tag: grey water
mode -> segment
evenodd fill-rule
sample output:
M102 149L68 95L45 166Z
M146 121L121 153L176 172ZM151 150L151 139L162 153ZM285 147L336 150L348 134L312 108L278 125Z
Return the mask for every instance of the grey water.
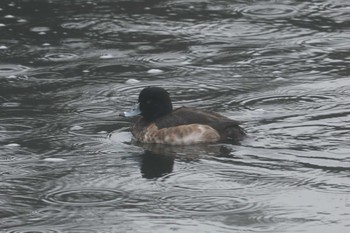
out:
M201 0L95 0L0 0L0 233L113 232L328 232L346 233L350 228L350 2L346 0L221 0L217 1ZM179 147L154 145L141 145L134 142L130 133L131 120L118 117L118 113L126 110L137 101L138 92L146 86L162 86L168 90L176 106L189 106L207 109L241 121L249 136L239 145L223 143Z

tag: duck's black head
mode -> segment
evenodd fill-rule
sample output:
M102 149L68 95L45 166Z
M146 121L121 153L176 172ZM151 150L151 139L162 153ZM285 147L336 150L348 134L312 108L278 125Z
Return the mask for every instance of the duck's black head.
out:
M140 92L138 100L140 109L142 115L146 121L153 121L158 118L166 115L172 112L173 109L171 100L169 94L165 89L158 87L146 87Z

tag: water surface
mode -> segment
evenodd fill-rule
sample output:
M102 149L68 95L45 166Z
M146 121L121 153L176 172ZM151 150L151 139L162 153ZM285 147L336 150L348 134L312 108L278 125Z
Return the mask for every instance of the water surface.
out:
M17 1L1 0L0 8L0 232L7 232L248 232L347 232L350 226L350 133L350 57L349 28L350 2L343 0L307 1L272 1L140 0L136 1L29 0ZM136 102L139 91L146 86L162 86L169 91L176 106L184 105L209 109L242 122L249 135L242 145L220 144L177 147L138 144L131 141L130 126L133 120L118 118L118 112L124 111Z

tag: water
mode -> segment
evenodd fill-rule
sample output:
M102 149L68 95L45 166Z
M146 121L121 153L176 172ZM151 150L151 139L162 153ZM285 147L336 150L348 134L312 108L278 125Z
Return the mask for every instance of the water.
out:
M31 0L15 1L1 0L0 8L0 232L196 232L348 232L350 225L350 117L350 57L349 28L350 2L345 0L305 1L208 1L204 0L134 1ZM118 112L124 111L134 104L141 89L151 85L163 86L171 93L175 105L195 106L212 110L241 121L250 136L239 145L220 144L179 147L134 144L131 140L130 127L131 121L118 117Z

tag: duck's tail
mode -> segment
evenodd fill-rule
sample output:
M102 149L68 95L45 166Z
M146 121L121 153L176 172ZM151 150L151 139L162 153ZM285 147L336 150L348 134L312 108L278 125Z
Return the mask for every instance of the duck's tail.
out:
M236 144L240 144L240 140L241 141L247 136L246 132L243 128L238 125L228 126L224 131L224 135L222 135L223 139L223 140L235 143Z

